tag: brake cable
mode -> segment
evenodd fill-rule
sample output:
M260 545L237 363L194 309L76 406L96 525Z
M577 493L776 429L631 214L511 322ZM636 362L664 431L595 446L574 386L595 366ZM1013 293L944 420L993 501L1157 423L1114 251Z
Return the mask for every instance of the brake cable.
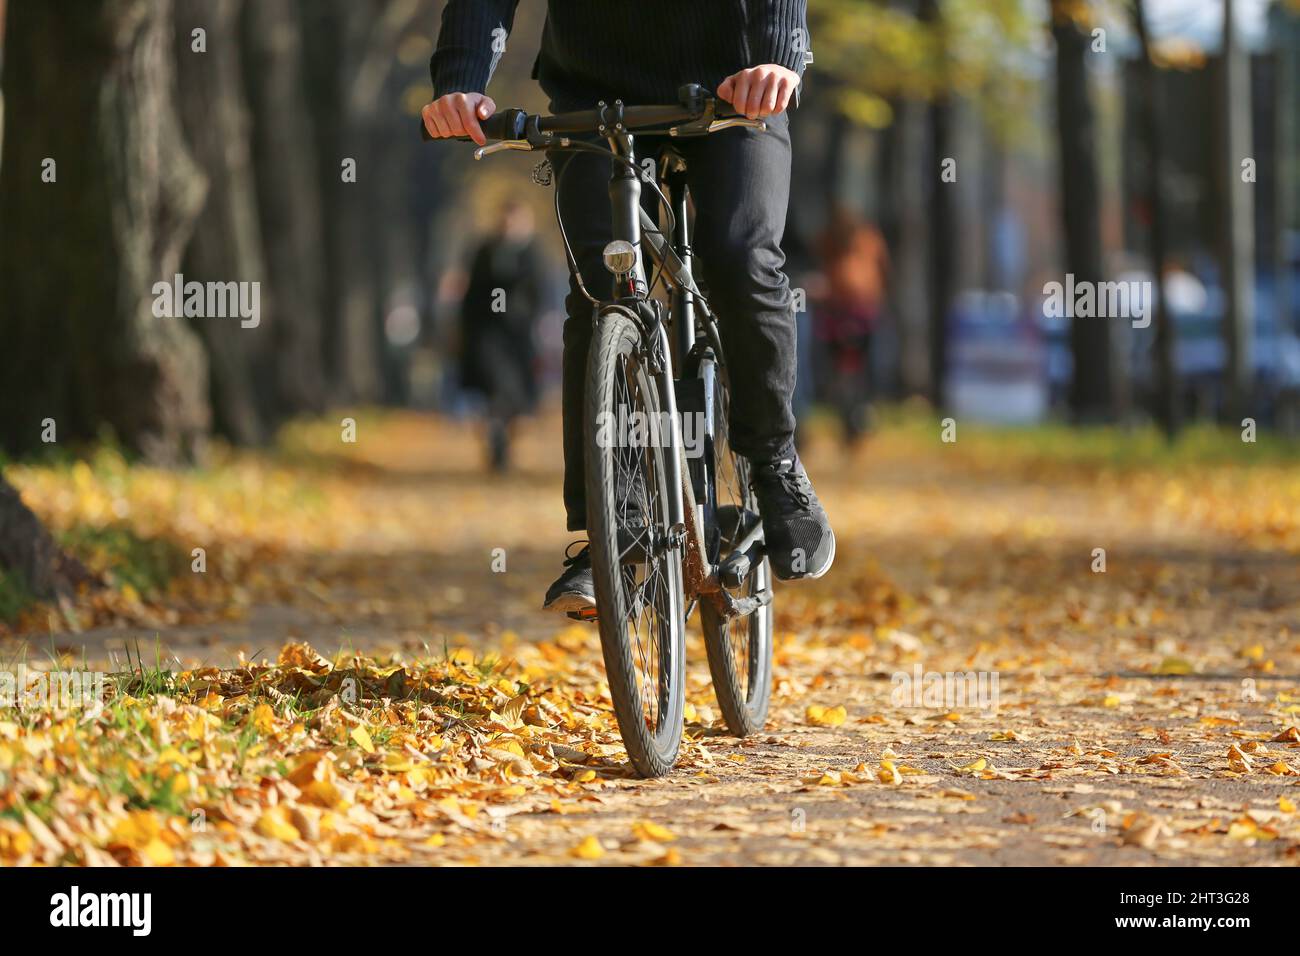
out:
M565 174L568 170L568 162L556 173L554 206L556 218L565 252L566 261L582 295L594 305L598 306L602 303L592 295L586 287L569 239L560 208L560 192ZM640 171L633 161L619 155L612 150L581 141L570 140L566 145L554 145L546 147L548 152L552 149L590 152L617 161L640 179ZM669 232L675 232L676 226L675 215L665 194L656 180L648 183L659 199L661 209L666 212L669 222ZM651 294L662 278L663 266L659 262L652 283L648 286L647 297ZM696 295L708 308L708 301L701 295ZM654 229L655 233L664 238L662 230Z

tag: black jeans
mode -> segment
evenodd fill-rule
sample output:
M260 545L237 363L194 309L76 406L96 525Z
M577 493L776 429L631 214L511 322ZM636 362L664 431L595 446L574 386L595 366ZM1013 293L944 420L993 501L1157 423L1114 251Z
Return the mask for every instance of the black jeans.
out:
M731 379L730 441L735 452L757 460L786 456L792 452L795 421L791 406L796 374L796 332L791 293L780 243L785 227L790 188L791 148L787 115L769 118L767 132L738 128L673 143L688 163L687 178L696 212L692 242L694 271L718 319ZM587 289L599 300L610 297L611 279L600 256L611 235L609 195L610 161L591 152L557 153L554 162L561 213ZM586 528L583 418L588 352L592 336L594 308L571 280L564 331L563 386L564 493L568 531ZM660 137L638 138L638 165L655 153ZM658 201L652 189L643 184L643 198L649 205Z

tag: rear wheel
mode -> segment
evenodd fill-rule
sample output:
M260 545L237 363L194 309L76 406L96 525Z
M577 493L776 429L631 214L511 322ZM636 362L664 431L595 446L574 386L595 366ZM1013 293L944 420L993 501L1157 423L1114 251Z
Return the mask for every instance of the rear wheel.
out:
M700 619L716 697L729 730L740 738L757 732L763 728L769 707L772 677L772 645L773 615L770 600L747 615L725 619L708 599L700 600ZM710 356L701 361L699 374L705 379L715 418L712 438L706 445L704 459L706 482L705 511L709 556L714 564L729 553L741 534L745 517L758 515L757 502L749 486L749 461L733 452L728 439L729 392L724 368L716 365ZM772 590L772 575L767 558L755 563L733 598L759 598Z
M665 775L676 761L683 731L684 691L684 601L680 547L670 547L666 456L676 452L623 427L632 422L660 423L660 404L654 378L642 360L640 327L624 310L610 308L598 320L589 355L586 419L586 475L588 526L601 644L616 717L633 766L643 776Z

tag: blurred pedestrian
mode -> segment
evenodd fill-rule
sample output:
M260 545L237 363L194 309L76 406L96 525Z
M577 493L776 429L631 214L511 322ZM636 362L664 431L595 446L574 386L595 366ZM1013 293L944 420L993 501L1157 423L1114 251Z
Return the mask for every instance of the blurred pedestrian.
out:
M533 210L515 199L504 203L496 230L482 242L472 257L466 290L461 309L461 385L484 396L489 460L494 472L508 468L510 439L515 419L532 411L537 399L536 354L534 329L543 306L544 263L536 244Z
M887 245L879 229L844 208L836 208L817 242L826 283L814 311L814 329L822 362L818 383L822 398L835 409L840 418L846 443L853 443L870 431L871 349L873 335L885 309L889 264Z

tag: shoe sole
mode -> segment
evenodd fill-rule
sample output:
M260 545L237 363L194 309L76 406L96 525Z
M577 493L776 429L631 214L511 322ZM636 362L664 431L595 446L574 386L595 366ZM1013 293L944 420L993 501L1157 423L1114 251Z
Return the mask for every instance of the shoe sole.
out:
M580 614L586 610L595 611L594 599L575 592L566 592L545 603L542 609L546 611L553 611L565 614Z

